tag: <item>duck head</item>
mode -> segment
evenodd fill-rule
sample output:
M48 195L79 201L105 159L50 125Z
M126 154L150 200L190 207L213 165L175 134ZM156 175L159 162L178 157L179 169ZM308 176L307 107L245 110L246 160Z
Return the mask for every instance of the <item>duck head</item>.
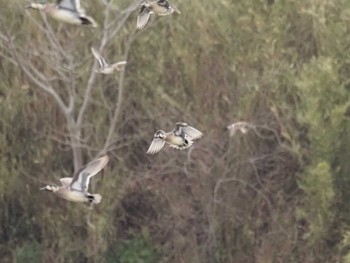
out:
M55 192L57 191L59 187L55 185L47 185L44 187L40 188L40 190L45 190L51 192Z
M166 134L163 130L159 130L155 133L154 138L158 138L163 139L165 138L165 134Z

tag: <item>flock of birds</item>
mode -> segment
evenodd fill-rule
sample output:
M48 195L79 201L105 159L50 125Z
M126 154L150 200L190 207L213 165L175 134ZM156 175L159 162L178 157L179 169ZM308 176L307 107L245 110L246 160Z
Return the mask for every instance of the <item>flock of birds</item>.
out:
M46 3L46 0L39 0L41 1L31 2L25 7L44 11L48 15L57 20L67 23L77 25L89 25L95 28L98 28L98 23L90 16L86 15L85 9L81 7L80 0L59 0L55 3ZM180 14L180 11L172 4L166 0L157 0L153 1L147 0L137 0L122 12L125 13L134 11L139 7L139 14L137 18L137 28L142 29L146 25L150 18L150 14L156 14L162 16L168 15L175 12Z
M77 170L73 177L60 178L61 186L52 185L48 185L40 189L52 192L64 199L75 202L88 202L91 204L98 204L101 200L101 195L97 194L89 194L88 189L91 177L100 172L107 164L109 160L109 156L106 155L94 160ZM95 28L98 27L97 22L91 17L87 15L85 11L81 6L79 0L59 0L55 3L46 3L46 1L30 2L26 8L36 9L44 12L51 17L62 22L77 25L89 25ZM191 126L183 122L178 122L172 131L166 132L159 130L156 132L147 152L149 154L154 154L160 151L166 143L171 147L182 150L188 148L192 145L194 140L198 139L203 136L203 133ZM138 8L139 12L136 25L137 29L142 29L146 25L150 18L151 14L155 14L163 16L171 14L174 12L180 13L180 11L172 4L166 0L158 0L154 1L144 0L138 0L123 12L132 12ZM97 60L99 64L99 68L94 72L105 74L111 74L116 71L124 70L127 61L122 61L112 64L108 64L98 51L95 48L91 47L92 54ZM227 127L232 134L238 129L245 133L247 128L241 122Z

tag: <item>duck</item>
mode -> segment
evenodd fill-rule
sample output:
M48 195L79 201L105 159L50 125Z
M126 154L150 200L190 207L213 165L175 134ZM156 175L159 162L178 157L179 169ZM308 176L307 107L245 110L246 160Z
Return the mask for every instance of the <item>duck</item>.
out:
M102 170L107 164L109 160L108 154L94 160L83 166L75 172L73 177L60 178L61 186L51 184L41 188L40 190L43 190L54 193L56 195L66 200L74 202L88 202L91 204L97 204L101 202L102 196L99 194L92 194L88 192L89 183L91 178Z
M59 0L55 3L46 3L46 1L31 2L25 7L28 8L44 11L48 15L57 20L63 22L76 25L88 25L94 28L98 27L97 22L91 17L86 15L84 9L80 5L80 0Z
M238 122L233 123L227 126L226 128L228 129L230 138L231 137L235 135L237 131L239 131L243 134L245 134L247 133L249 129L253 127L250 123L242 121L238 121Z
M154 137L147 151L147 154L154 154L160 151L166 143L171 147L177 149L181 150L189 148L193 143L193 141L202 137L203 133L195 128L183 122L177 122L173 130L169 132L165 132L162 130L158 130L154 135Z
M145 0L141 2L139 12L137 19L137 26L136 26L139 30L145 27L145 26L149 20L151 14L156 14L160 16L170 15L174 12L181 14L181 12L177 9L178 8L169 2L169 1L165 0L161 0L153 1Z
M100 66L100 68L95 70L95 72L105 74L111 74L115 71L121 71L125 69L125 65L127 64L127 61L120 61L116 63L109 65L106 61L97 50L93 47L91 47L92 54L93 54L96 59L97 59Z

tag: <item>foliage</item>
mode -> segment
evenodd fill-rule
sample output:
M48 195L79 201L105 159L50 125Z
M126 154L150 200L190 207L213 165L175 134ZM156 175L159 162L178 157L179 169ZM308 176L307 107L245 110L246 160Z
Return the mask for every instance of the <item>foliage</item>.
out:
M152 16L149 24L139 32L135 30L137 11L130 14L116 12L127 7L130 1L88 1L83 3L85 10L101 24L98 30L62 24L34 10L24 10L23 1L0 1L0 187L0 258L10 262L194 262L348 262L350 214L348 202L350 197L349 80L349 25L350 3L344 0L246 1L172 1L181 11L181 15ZM103 174L93 178L90 191L103 194L103 201L91 211L87 206L68 202L38 190L44 184L57 182L60 177L71 176L77 167L105 151L112 159ZM205 136L188 151L177 151L166 146L159 155L151 156L145 154L155 130L170 130L176 121L184 121L204 132ZM108 61L128 59L126 71L107 76L94 73L95 62L90 52L90 45L99 48ZM247 121L251 126L246 134L238 133L230 138L224 127L236 121Z
M334 211L332 211L332 205L334 201L335 194L333 188L332 179L329 166L326 162L322 162L309 169L304 177L302 177L299 186L306 192L307 209L303 208L300 212L299 218L305 220L309 223L310 230L307 234L307 239L312 245L316 242L326 239L329 230L327 229L331 226L334 219Z
M135 263L153 263L157 262L157 255L155 251L147 237L148 236L134 236L129 239L125 241L119 246L114 253L110 253L110 255L105 262Z
M40 260L39 245L35 243L27 243L20 247L16 250L16 257L15 262L22 263L20 262L27 263L32 263L39 262Z

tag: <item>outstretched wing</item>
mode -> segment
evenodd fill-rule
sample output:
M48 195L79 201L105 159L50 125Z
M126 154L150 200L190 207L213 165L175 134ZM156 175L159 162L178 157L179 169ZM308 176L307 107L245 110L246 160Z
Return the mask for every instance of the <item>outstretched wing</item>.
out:
M73 177L64 177L66 178L61 178L60 181L63 187L68 186L70 185L73 179Z
M137 0L135 1L128 6L127 8L122 11L123 14L126 13L132 12L136 10L144 1L142 0Z
M165 141L163 139L159 138L154 138L146 153L149 154L154 154L160 151L163 147L165 143Z
M76 2L75 0L58 0L57 3L59 6L61 8L73 11L77 11ZM80 1L78 0L77 0L78 2ZM80 3L79 4L80 6Z
M97 59L99 64L101 68L104 68L109 65L107 63L106 61L97 50L93 47L91 47L92 54L93 54L96 59Z
M112 67L119 71L124 70L127 63L127 61L120 61L111 65Z
M175 135L182 135L183 133L193 139L197 139L203 136L203 133L191 126L183 122L179 122L175 124L175 126L174 131L173 131Z
M174 5L170 3L169 3L171 8L173 11L171 12L175 12L174 11L179 14L181 14L180 10Z
M71 0L75 6L76 10L81 14L85 14L86 13L85 9L81 7L80 0Z
M69 187L73 190L86 192L88 189L90 178L95 175L99 172L105 167L109 160L109 157L106 155L92 161L86 165L82 167L75 173L72 181Z
M145 5L142 5L140 9L140 10L139 14L137 18L137 29L141 29L146 25L149 20L150 16L150 12L151 13Z

